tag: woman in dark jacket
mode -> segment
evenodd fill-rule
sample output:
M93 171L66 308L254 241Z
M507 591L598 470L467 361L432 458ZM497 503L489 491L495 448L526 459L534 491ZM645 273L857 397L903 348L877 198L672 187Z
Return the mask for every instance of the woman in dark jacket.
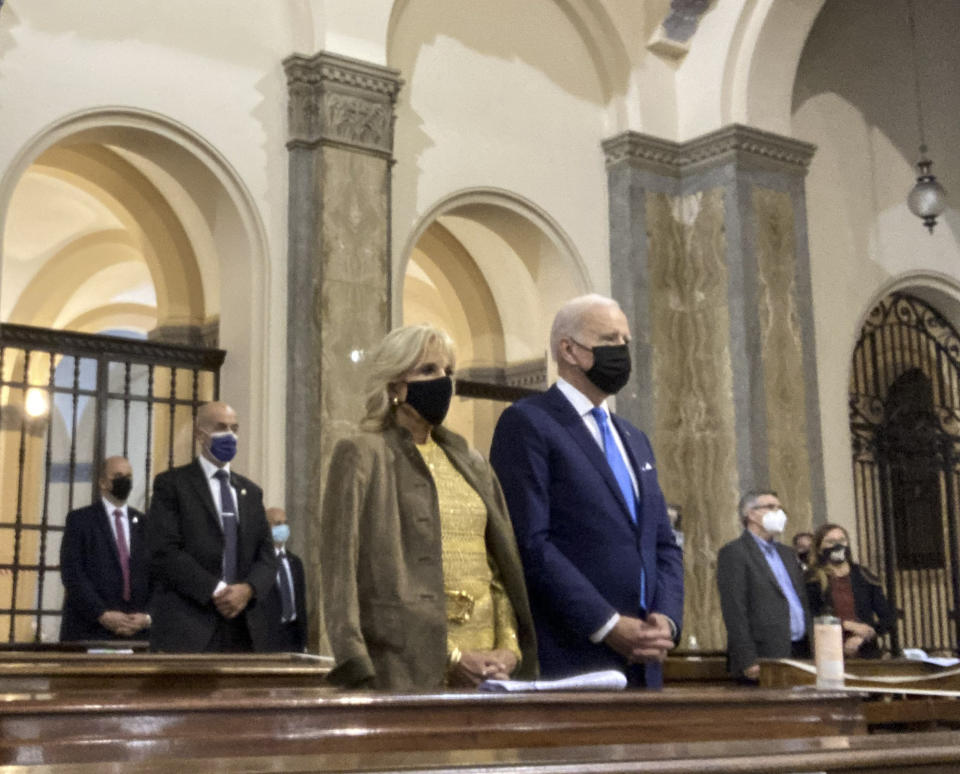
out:
M833 615L841 619L844 639L844 652L847 657L878 658L882 653L876 641L893 627L896 617L885 597L879 578L869 569L852 562L849 535L843 527L835 524L826 524L818 529L814 537L811 565L807 573L807 591L813 616Z

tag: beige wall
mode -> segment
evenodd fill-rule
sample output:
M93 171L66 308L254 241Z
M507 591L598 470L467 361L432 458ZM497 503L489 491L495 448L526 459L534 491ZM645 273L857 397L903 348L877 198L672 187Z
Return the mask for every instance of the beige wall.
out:
M933 301L958 327L960 318L942 296L960 298L960 218L955 207L948 210L931 236L904 203L915 176L918 140L912 69L905 12L900 3L877 4L866 0L829 0L811 33L798 68L794 97L793 134L818 145L806 183L812 278L815 304L819 390L829 519L854 526L854 501L847 403L851 359L863 319L878 300L894 289L938 289L942 293ZM960 57L954 34L960 25L960 5L950 0L916 3L927 140L937 176L954 194L960 190L960 126L955 119L960 111L960 91L957 87Z

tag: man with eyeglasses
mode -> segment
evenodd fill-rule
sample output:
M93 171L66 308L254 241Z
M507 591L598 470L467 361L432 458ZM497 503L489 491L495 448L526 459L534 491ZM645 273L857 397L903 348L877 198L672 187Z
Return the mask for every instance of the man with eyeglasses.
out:
M728 641L728 668L733 677L754 683L759 677L759 658L810 658L809 636L813 628L802 573L792 548L775 541L784 529L787 517L775 492L768 490L747 491L740 499L738 509L744 530L741 536L722 547L718 555L717 580Z

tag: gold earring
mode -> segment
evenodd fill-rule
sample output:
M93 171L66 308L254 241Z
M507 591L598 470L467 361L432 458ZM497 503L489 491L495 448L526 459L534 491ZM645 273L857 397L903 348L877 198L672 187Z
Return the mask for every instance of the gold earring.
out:
M395 407L399 406L400 403L399 398L397 395L393 395L391 399L391 405Z

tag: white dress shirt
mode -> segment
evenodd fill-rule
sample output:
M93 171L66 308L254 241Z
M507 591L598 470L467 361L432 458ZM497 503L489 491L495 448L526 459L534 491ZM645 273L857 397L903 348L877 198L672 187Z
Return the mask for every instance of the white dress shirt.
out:
M221 467L216 466L201 454L197 458L204 472L222 527L222 517L223 509L221 499L221 487L220 480L216 477L216 473L220 470L224 470L229 474L229 463L225 464ZM215 588L213 595L214 596L228 585L221 579ZM230 487L237 510L239 510L239 504L236 490L230 483ZM239 512L235 515L239 523Z
M119 506L112 504L106 497L102 497L102 502L107 514L110 531L114 538L115 544L119 545L117 537L116 526L116 520L114 514L115 510L120 510L123 516L121 523L129 554L130 546L130 537L129 514L126 502Z

